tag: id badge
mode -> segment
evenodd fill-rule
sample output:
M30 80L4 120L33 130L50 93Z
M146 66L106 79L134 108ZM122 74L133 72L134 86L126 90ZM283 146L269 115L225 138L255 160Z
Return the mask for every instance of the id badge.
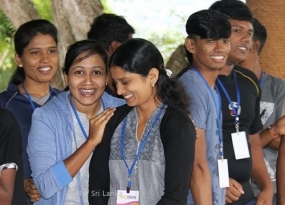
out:
M117 201L116 205L139 205L139 191L136 191L130 190L130 193L127 193L126 190L118 190L117 193Z
M235 157L237 160L240 159L249 158L250 156L249 152L247 138L246 139L246 134L243 130L242 132L234 133L231 134L232 138L233 147L234 149Z
M228 167L228 163L227 159L219 159L218 162L218 168L219 178L219 182L220 188L224 188L229 187L229 180Z

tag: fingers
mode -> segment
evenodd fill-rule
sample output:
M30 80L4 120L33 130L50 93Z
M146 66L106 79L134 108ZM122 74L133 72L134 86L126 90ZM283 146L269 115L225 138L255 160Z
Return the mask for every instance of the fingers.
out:
M36 187L34 184L33 180L29 179L30 180L25 180L25 190L29 197L31 202L33 202L38 201L41 197L41 196Z
M242 188L241 184L234 180L230 178L230 184L229 184L230 186L226 188L226 203L232 203L233 201L237 201L241 195L242 194L244 194L243 188Z
M105 110L100 114L90 120L89 125L90 123L89 130L89 136L88 140L91 141L95 148L99 143L101 143L105 127L107 123L114 114L114 113L116 109L114 108L108 108Z
M105 109L103 112L91 119L90 120L91 123L98 122L102 122L106 121L108 122L109 120L113 115L116 109L117 108L113 108L112 107Z

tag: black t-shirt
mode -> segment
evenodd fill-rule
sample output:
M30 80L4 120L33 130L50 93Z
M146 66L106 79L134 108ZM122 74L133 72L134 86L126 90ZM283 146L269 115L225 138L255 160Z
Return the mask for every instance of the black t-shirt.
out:
M239 131L245 131L247 135L247 139L249 134L255 134L262 130L262 124L260 119L259 112L260 90L258 80L254 73L246 69L242 68L238 66L234 66L234 71L236 75L237 82L240 93L240 104L239 127ZM235 123L235 117L229 107L229 102L225 95L220 86L219 86L222 102L223 124L223 131L224 153L225 158L228 160L229 176L237 181L242 184L245 192L245 194L241 196L239 202L234 204L243 204L242 200L243 201L250 199L253 195L251 188L249 184L249 180L251 176L252 170L252 159L250 158L236 160L235 157L232 142L231 134L236 132ZM228 76L219 75L218 79L220 80L226 89L230 97L233 102L237 102L237 94L234 79L232 74ZM250 150L250 146L248 142L249 151Z
M26 195L24 191L23 178L23 167L21 153L22 153L21 136L20 128L17 122L15 117L7 110L0 108L0 165L8 163L16 163L18 167L16 174L15 182L14 187L14 193L13 198L12 205L26 204L26 199L27 201Z

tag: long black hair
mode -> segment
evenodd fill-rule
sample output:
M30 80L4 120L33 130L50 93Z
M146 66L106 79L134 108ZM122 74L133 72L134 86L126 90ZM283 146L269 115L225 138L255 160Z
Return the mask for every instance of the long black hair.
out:
M184 90L180 84L177 80L168 76L164 67L164 61L162 56L158 49L150 42L144 39L136 38L129 40L118 48L113 54L110 59L109 68L113 66L118 66L128 72L139 74L144 77L147 76L152 68L156 68L159 72L157 83L155 84L157 92L156 94L158 98L161 102L167 103L168 105L180 110L186 111L188 104L188 99Z

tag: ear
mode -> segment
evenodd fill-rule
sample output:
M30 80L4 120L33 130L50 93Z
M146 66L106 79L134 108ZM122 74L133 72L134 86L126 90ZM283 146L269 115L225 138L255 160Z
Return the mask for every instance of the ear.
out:
M23 67L22 61L18 54L16 52L14 58L16 63L18 67Z
M121 45L123 44L118 41L112 41L109 47L108 53L109 52L113 53L120 45Z
M191 53L195 53L196 51L195 47L196 49L196 44L195 40L188 37L185 39L185 46L187 50Z
M159 72L157 68L153 68L149 71L149 75L151 83L151 84L155 84L157 81L159 76Z
M259 49L261 45L260 41L256 40L257 41L252 41L252 51L258 53L259 51Z
M63 73L64 77L64 82L67 87L68 85L68 76L65 72Z

